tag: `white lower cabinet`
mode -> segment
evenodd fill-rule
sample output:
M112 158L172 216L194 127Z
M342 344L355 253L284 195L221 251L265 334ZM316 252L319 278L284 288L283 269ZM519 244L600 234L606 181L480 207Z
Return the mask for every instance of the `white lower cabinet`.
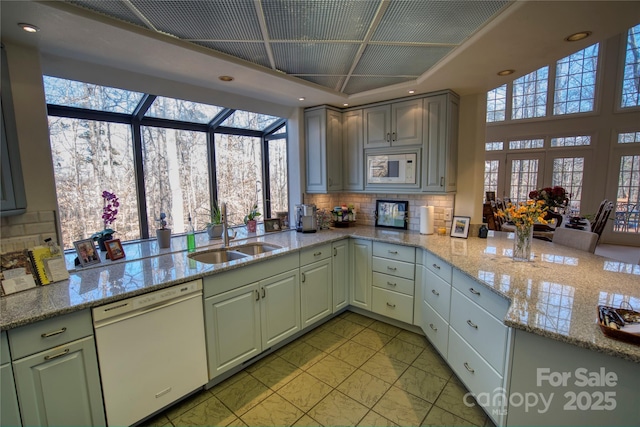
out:
M434 256L430 253L426 252L423 258L421 293L421 328L429 340L446 360L448 353L449 327L449 314L450 310L451 282L452 267L447 263Z
M350 239L350 250L352 258L351 283L350 290L350 305L371 311L372 273L372 242L368 240L358 239Z
M205 324L208 353L209 379L211 379L223 373L260 353L264 350L299 331L301 327L300 318L300 294L299 271L296 269L210 297L205 299Z
M332 268L333 304L333 311L334 313L348 306L349 302L349 284L351 268L351 261L349 247L349 239L345 239L332 243Z
M446 360L448 352L449 328L449 323L442 317L427 303L423 301L422 312L423 322L422 329L426 336L433 345Z
M320 246L301 251L300 255L301 303L302 327L304 328L317 322L333 313L332 270L332 249L331 244L325 244Z
M7 338L5 330L0 333L0 421L0 425L5 426L22 426L21 421L16 391Z
M413 324L415 273L415 248L375 241L373 245L372 270L372 312L379 314L407 323Z

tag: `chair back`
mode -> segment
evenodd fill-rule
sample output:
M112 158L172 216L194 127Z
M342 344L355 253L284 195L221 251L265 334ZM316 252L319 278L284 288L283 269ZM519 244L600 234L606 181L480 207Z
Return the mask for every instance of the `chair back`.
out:
M597 233L572 229L564 227L557 227L553 234L552 242L558 244L589 252L594 254L599 237Z
M596 233L600 237L605 227L611 212L614 206L613 202L607 201L602 209L602 211L592 227L592 232Z
M591 224L591 231L594 232L596 224L597 224L599 220L605 206L608 202L608 200L604 199L601 203L593 220Z

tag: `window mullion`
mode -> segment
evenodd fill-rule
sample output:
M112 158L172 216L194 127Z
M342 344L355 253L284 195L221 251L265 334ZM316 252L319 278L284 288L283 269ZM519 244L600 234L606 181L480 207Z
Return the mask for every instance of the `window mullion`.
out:
M144 173L143 164L143 156L142 137L140 120L133 118L131 125L133 142L132 143L134 159L135 180L136 192L138 200L138 217L141 239L149 239L146 194Z

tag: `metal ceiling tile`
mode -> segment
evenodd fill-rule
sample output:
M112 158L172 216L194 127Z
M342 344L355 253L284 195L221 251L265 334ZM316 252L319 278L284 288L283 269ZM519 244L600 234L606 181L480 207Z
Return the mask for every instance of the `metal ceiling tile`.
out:
M423 47L401 46L377 45L368 45L353 73L353 74L366 75L414 76L414 78L422 74L453 49L449 47Z
M345 76L297 76L293 75L296 77L327 88L331 90L339 91L342 82Z
M312 0L263 0L262 3L269 35L272 40L363 40L378 6L378 1L346 0L328 0L324 1Z
M92 11L101 13L110 17L119 19L123 21L138 25L143 27L148 28L143 21L136 16L122 1L116 0L70 0L68 3L88 9Z
M289 74L318 74L343 75L347 73L351 66L354 56L358 49L359 44L337 43L278 43L274 42L271 45L276 66L276 68Z
M169 0L165 1L149 0L131 0L133 5L159 30L183 39L232 40L263 40L253 0L220 0L212 1L190 0Z
M391 2L372 38L373 41L394 41L432 43L450 43L459 44L510 2L502 0L476 1L461 0L451 1L429 0L427 1L399 1Z
M349 80L345 89L343 92L350 95L391 85L415 80L413 78L393 77L364 77L352 76Z
M208 42L194 42L193 43L245 60L264 67L271 68L271 67L264 43L248 42Z

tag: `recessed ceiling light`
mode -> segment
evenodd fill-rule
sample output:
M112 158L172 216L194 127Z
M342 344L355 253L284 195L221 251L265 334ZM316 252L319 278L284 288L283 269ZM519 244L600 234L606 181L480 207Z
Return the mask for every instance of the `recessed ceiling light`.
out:
M350 105L348 103L344 103L343 106L346 107Z
M298 100L300 101L304 101L305 99L305 97L299 97Z
M565 38L565 42L566 41L572 42L582 40L588 37L592 34L590 31L581 31L583 32L578 32L570 35Z
M498 72L497 73L498 76L507 76L512 74L516 71L512 69L505 69L507 70L502 70Z
M31 33L35 33L41 30L36 26L31 24L25 23L18 23L18 26L21 28L25 31Z
M409 90L408 93L410 94L414 94L415 92L415 90Z
M224 82L230 82L234 80L235 79L231 76L223 75L224 76L219 76L219 80L223 81Z

